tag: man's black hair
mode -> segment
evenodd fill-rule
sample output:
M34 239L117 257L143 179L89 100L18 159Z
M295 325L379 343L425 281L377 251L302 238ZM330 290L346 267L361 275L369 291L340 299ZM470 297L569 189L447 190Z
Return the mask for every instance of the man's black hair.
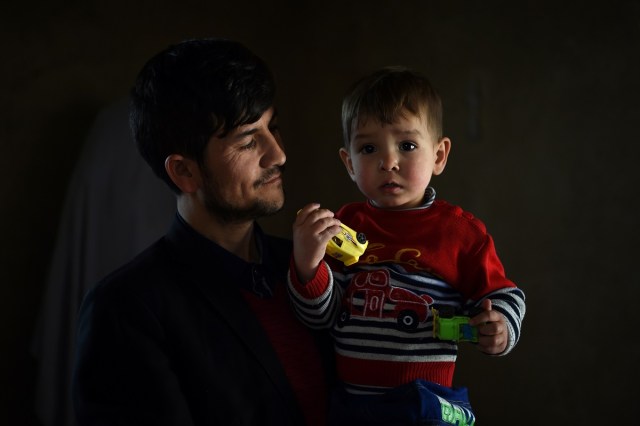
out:
M164 167L165 159L172 154L179 154L193 159L203 166L204 149L213 135L219 132L223 135L237 126L255 122L273 103L275 95L275 81L265 62L241 44L231 40L211 38L185 41L167 48L150 59L141 70L131 91L130 123L138 149L157 176L164 180L177 194L181 192L170 179Z

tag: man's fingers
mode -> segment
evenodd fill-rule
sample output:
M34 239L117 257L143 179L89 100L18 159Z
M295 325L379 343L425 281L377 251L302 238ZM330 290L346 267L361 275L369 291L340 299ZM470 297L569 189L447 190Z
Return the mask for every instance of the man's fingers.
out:
M296 217L293 224L295 226L300 226L304 224L305 223L310 212L318 208L319 208L320 205L316 203L312 203L306 205L302 208L297 211Z

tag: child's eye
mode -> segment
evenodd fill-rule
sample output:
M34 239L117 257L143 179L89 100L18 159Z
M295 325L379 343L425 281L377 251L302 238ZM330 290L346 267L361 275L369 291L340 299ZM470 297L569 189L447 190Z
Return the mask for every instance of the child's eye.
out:
M415 143L407 141L403 141L405 142L401 142L399 147L401 151L411 151L416 149L417 147L417 145Z
M374 146L372 145L365 145L360 148L360 152L364 154L368 154L372 153L376 151Z

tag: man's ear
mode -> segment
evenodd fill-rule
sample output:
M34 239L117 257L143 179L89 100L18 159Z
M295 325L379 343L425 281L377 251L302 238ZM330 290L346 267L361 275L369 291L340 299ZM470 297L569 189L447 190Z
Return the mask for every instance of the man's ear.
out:
M443 137L437 144L435 154L435 163L433 171L433 175L440 175L444 171L451 148L451 141L448 137Z
M351 178L351 179L355 181L355 175L352 162L351 157L348 151L344 148L340 148L339 153L339 154L344 165Z
M200 174L200 170L196 162L193 160L178 154L170 154L165 160L165 169L170 178L177 187L184 193L193 193L199 188L201 183Z

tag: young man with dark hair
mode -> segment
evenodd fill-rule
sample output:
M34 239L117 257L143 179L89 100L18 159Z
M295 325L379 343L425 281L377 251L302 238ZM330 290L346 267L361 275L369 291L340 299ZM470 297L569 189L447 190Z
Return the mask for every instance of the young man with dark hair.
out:
M143 67L131 92L131 125L140 152L153 170L177 193L177 215L167 234L127 264L106 277L86 297L79 316L78 347L73 380L73 398L79 425L322 425L325 421L327 383L319 339L296 321L287 300L286 277L291 250L291 242L264 234L254 220L278 212L284 204L283 169L286 159L278 129L274 103L275 85L267 65L240 43L221 39L190 40L170 47L156 55Z

